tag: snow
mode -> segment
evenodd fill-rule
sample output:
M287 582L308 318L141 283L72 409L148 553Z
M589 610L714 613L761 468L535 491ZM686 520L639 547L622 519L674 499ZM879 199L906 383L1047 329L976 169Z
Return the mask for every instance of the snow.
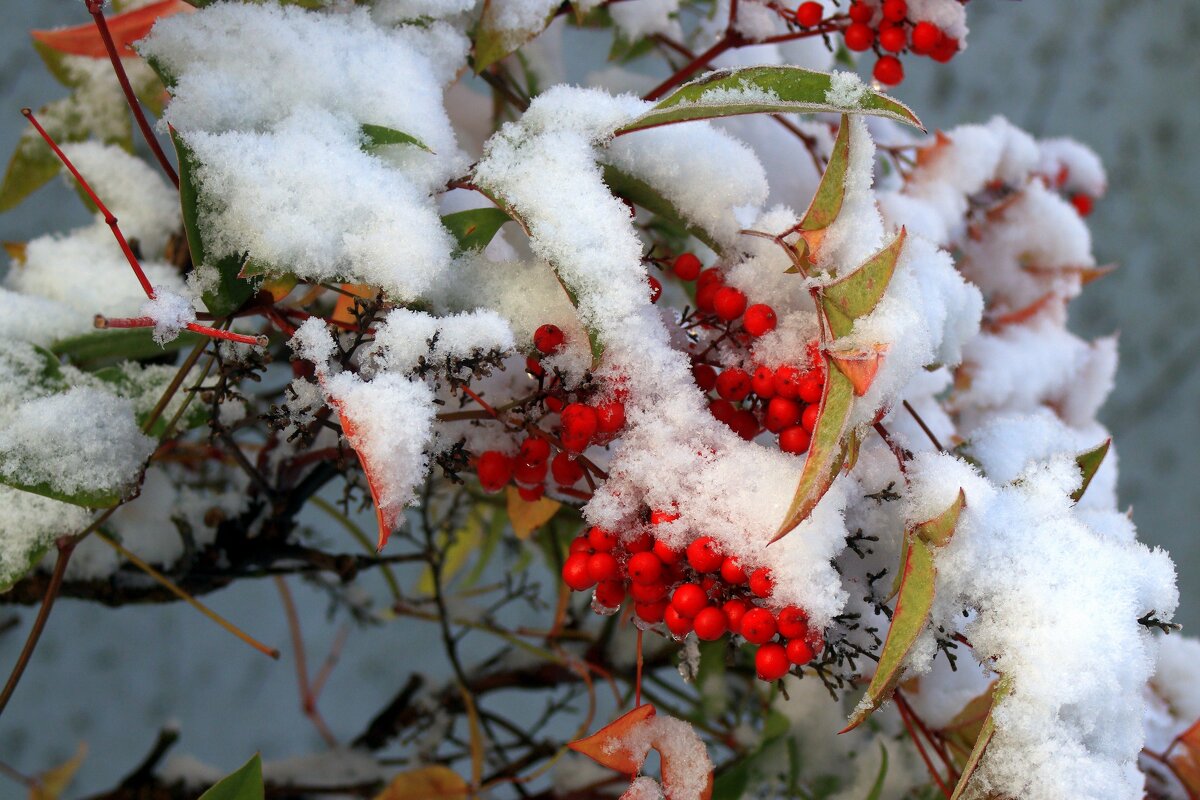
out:
M636 41L644 37L659 34L675 38L679 38L680 28L675 16L679 9L679 0L633 0L635 1L611 4L609 11L618 32L627 41Z
M856 109L867 92L867 87L856 73L838 70L831 73L830 87L826 94L825 101L831 105L846 109Z
M190 297L166 291L157 291L155 297L147 301L140 309L140 316L147 316L154 320L154 340L161 345L175 339L187 325L194 322L196 318L193 302Z
M24 574L39 551L51 546L57 537L80 532L90 523L92 515L87 509L24 491L0 485L0 587L6 587Z

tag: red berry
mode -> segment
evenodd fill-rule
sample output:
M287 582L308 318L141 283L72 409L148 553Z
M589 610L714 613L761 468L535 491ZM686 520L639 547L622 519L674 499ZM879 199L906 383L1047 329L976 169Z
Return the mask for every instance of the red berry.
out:
M906 0L884 0L882 7L883 18L888 21L893 22L900 22L904 20L907 15L907 5Z
M797 396L806 403L819 403L824 392L824 378L820 369L810 369L803 374L797 385Z
M625 598L625 591L624 584L620 581L609 580L598 583L594 593L594 599L600 605L606 608L617 608L622 604Z
M577 483L583 476L583 471L567 453L559 452L551 462L551 473L555 481L561 486L571 486Z
M774 396L775 392L775 372L768 367L764 365L756 368L752 378L752 390L759 397L763 399L768 399Z
M512 469L510 459L499 451L489 450L479 456L476 469L480 483L485 492L493 493L499 491L508 483L512 476Z
M759 568L750 574L749 585L752 593L759 597L765 598L771 595L774 585L770 570L766 568Z
M595 582L590 576L588 566L590 557L584 553L575 553L566 559L562 571L562 577L567 586L575 591L583 591L593 586Z
M776 433L799 423L802 412L801 406L795 400L783 397L774 397L768 403L764 421L765 427L770 431Z
M803 27L814 27L820 23L824 16L824 10L820 2L803 2L797 9L795 15L795 19L798 24Z
M905 30L902 26L897 25L882 29L879 34L879 41L882 48L889 51L898 53L904 49L907 44L907 34Z
M544 463L549 457L551 448L549 444L546 440L535 437L528 437L522 441L519 453L521 462L528 464Z
M687 548L687 556L689 564L699 573L710 573L718 571L725 560L716 543L711 537L703 536L690 543Z
M569 546L569 554L582 553L589 555L594 551L590 543L587 535L581 535L574 538Z
M642 583L632 582L629 587L629 592L635 601L643 603L650 602L656 602L665 598L668 592L667 586L663 583L659 582L651 583Z
M597 432L598 420L596 410L590 406L580 403L570 403L561 411L562 433L562 442L565 449L574 452L580 452L585 449Z
M513 477L520 483L528 485L541 484L545 479L548 469L548 464L545 460L532 464L527 464L519 461L513 465Z
M724 288L722 284L717 283L713 283L708 285L700 285L697 290L696 295L696 307L703 312L714 312L714 302L717 292Z
M713 297L713 310L719 318L727 322L732 321L741 316L746 309L747 301L745 294L734 287L722 286L715 293Z
M681 614L677 610L673 605L667 605L664 611L663 619L671 633L677 637L682 638L691 632L693 625L692 618Z
M741 630L742 622L745 614L749 608L745 601L736 598L728 601L722 606L722 610L727 620L729 630L737 633Z
M671 595L671 605L679 613L687 617L692 618L708 605L707 596L704 590L697 583L684 583L677 587Z
M904 77L903 65L895 56L884 55L876 63L873 72L873 77L883 85L894 86L902 82Z
M747 574L735 557L726 557L723 562L720 569L720 574L723 581L727 584L734 586L744 584L748 579Z
M1078 214L1082 217L1087 217L1092 213L1094 205L1093 199L1089 195L1082 193L1076 193L1071 198L1071 202Z
M795 606L786 606L778 614L777 622L780 635L788 639L801 639L808 635L808 618L803 610Z
M851 4L849 11L849 16L853 23L865 24L870 22L874 15L874 9L861 0L857 0Z
M715 606L707 606L695 615L693 626L698 638L703 641L714 641L722 637L727 629L727 621L723 611Z
M913 52L920 54L929 54L942 38L942 32L934 23L927 21L920 21L914 26L911 39Z
M763 644L771 640L777 632L776 622L771 612L762 608L756 607L748 609L742 617L740 632L745 639L754 644Z
M930 57L941 64L949 61L958 53L959 43L956 38L943 35L930 52Z
M668 607L665 602L660 600L652 602L635 602L634 609L635 614L643 621L650 624L656 624L663 621L664 617L664 613Z
M775 643L769 643L759 648L755 656L756 673L760 680L769 682L781 679L789 672L790 666L785 649L782 645Z
M793 399L799 396L799 389L803 375L796 367L785 365L778 368L775 373L775 384L776 394L781 397Z
M715 400L710 403L709 408L711 415L719 421L727 424L731 424L734 417L737 413L737 409L728 400Z
M650 551L637 553L630 558L626 568L631 580L638 583L647 584L659 582L663 572L663 563Z
M844 38L846 46L849 50L862 52L870 49L875 37L874 32L868 25L856 22L848 26L844 32Z
M710 267L701 272L697 280L697 289L715 285L720 286L724 284L724 274L718 267Z
M702 265L697 256L689 252L678 255L674 261L672 269L675 275L682 280L687 281L692 281L697 279L701 272Z
M650 289L650 301L652 304L658 302L661 297L663 290L661 282L652 276L648 276L648 282Z
M536 358L531 356L526 358L526 371L535 379L539 378L545 375L546 371L540 364Z
M758 421L754 414L748 410L743 409L736 412L728 423L735 433L741 438L747 441L753 440L760 431Z
M672 565L678 563L683 555L680 551L674 550L661 541L656 541L653 546L652 550L657 557L666 565Z
M695 364L692 368L693 377L699 387L706 392L712 390L716 384L717 376L716 370L711 365L700 363L702 364Z
M563 345L565 338L563 331L557 326L550 324L544 324L536 329L533 338L535 348L543 354L550 354L556 352Z
M812 432L815 428L820 409L819 405L809 405L804 410L801 417L801 424L805 430Z
M810 629L809 633L805 640L808 645L814 654L818 655L823 651L825 644L823 635L821 631Z
M650 524L656 525L669 523L679 519L681 516L677 513L661 510L652 510L649 519Z
M621 572L619 564L614 556L608 552L596 552L589 557L588 568L589 575L593 581L598 582L615 580L620 577Z
M777 318L773 309L768 305L759 303L749 306L745 312L743 323L745 330L753 336L759 337L776 328Z
M720 397L731 402L741 402L750 392L752 387L750 375L744 370L735 367L726 369L718 376L715 386L717 392Z
M649 534L643 533L627 543L626 544L626 549L630 554L645 552L652 550L654 542L653 538Z
M587 541L592 549L598 551L611 551L618 543L618 537L613 533L599 526L592 526L587 533Z
M544 403L547 409L552 412L560 412L566 403L558 396L548 396L544 399Z
M785 429L779 433L779 448L784 452L798 455L806 452L811 442L811 433L801 426L792 426Z
M815 653L808 643L805 639L798 638L789 640L786 646L786 655L790 663L798 666L802 666L808 663L815 657Z
M602 433L611 434L618 432L624 427L626 421L624 404L619 401L610 401L599 405L596 409L598 430Z

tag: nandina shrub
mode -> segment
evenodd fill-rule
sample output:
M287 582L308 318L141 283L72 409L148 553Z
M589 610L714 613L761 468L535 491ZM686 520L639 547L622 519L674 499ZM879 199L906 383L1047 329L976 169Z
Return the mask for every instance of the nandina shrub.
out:
M265 775L273 796L739 797L1191 797L1200 792L1198 710L1186 676L1197 644L1168 634L1177 599L1170 559L1141 545L1115 497L1116 459L1096 413L1113 383L1115 340L1085 340L1067 330L1068 302L1099 276L1085 219L1107 186L1098 158L1072 140L1037 140L1000 118L927 136L916 114L890 94L913 57L948 63L967 45L965 1L806 2L639 0L377 0L371 3L88 3L91 23L33 34L40 53L71 93L34 113L0 188L0 208L9 209L63 168L95 215L91 225L9 246L11 265L0 293L0 598L42 606L25 648L32 651L58 595L117 604L195 598L240 580L274 574L300 655L302 627L284 575L317 573L350 619L405 627L437 624L451 672L419 676L420 664L396 661L397 697L370 720L324 719L316 703L325 679L297 669L304 710L331 751ZM197 796L208 784L189 772L156 772L162 749L107 797ZM221 784L220 797L262 796L258 758ZM543 695L527 715L505 716L495 696L514 686ZM870 50L871 86L833 63ZM26 666L20 657L0 700L1 712ZM135 122L150 157L131 153ZM586 59L608 45L608 67Z

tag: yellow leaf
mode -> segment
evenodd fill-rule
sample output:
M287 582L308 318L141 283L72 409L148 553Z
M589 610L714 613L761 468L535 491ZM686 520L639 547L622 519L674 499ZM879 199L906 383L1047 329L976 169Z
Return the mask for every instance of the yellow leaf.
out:
M435 765L411 770L396 775L389 784L374 800L466 800L469 794L469 787L459 775L445 766Z
M74 756L62 764L40 774L37 778L37 783L30 791L29 800L57 800L70 784L75 774L81 765L87 754L87 744L81 741Z
M519 492L515 487L509 486L507 490L507 510L514 532L519 539L527 539L536 529L550 520L561 506L558 502L544 497L532 502L527 501L520 497Z
M25 242L3 241L0 245L14 263L18 265L24 264L26 255L27 246Z

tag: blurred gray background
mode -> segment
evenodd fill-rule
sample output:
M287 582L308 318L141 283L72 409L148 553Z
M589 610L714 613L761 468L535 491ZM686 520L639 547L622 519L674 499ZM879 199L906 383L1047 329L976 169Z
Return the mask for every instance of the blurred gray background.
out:
M1121 264L1116 274L1090 286L1072 306L1073 327L1086 336L1121 332L1121 365L1117 387L1104 413L1120 452L1122 501L1132 507L1144 541L1170 549L1178 567L1183 600L1177 619L1194 634L1200 631L1200 583L1192 572L1200 557L1196 529L1200 511L1200 370L1195 366L1200 353L1200 227L1194 220L1200 205L1200 56L1200 4L1192 0L1062 0L1058 2L976 0L970 3L971 45L948 69L909 57L907 82L896 91L933 129L1003 114L1037 136L1075 136L1098 150L1109 171L1109 196L1098 203L1091 220L1097 259ZM92 749L73 794L108 788L136 765L165 721L178 721L183 735L178 748L228 771L256 749L273 759L321 748L316 734L300 715L284 619L272 583L261 580L208 598L212 605L285 653L278 664L248 650L184 606L113 610L63 600L58 607L21 687L0 722L0 760L32 774L68 757L81 739ZM408 622L352 631L345 659L335 672L321 703L335 733L348 740L394 692L413 665L403 654L422 653L422 669L437 670L440 651L432 628ZM8 159L23 125L18 110L62 95L29 45L26 30L87 21L82 0L0 1L0 157ZM71 193L58 183L0 218L0 240L19 240L79 223L85 215ZM337 631L326 619L324 597L294 582L314 670ZM19 626L0 636L0 672L6 676L32 616L22 610ZM24 796L21 788L0 775L0 797ZM0 621L15 612L0 606Z

